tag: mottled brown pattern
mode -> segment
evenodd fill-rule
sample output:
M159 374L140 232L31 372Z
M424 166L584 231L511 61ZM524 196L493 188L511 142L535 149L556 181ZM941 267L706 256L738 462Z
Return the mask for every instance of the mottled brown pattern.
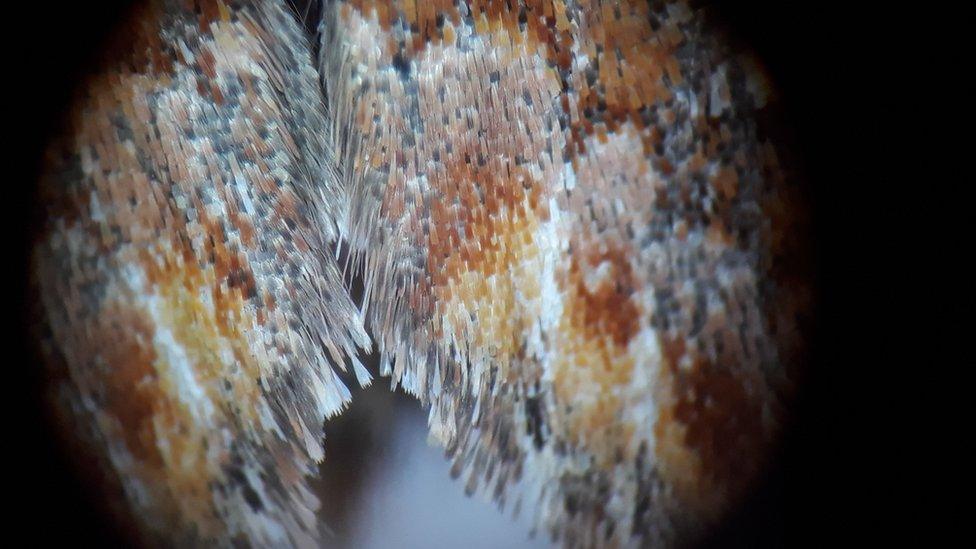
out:
M66 369L63 393L124 488L128 503L151 538L178 543L306 544L316 541L315 502L303 480L322 456L321 418L341 410L349 395L332 370L351 363L360 384L370 380L355 355L370 345L361 318L371 328L385 374L429 405L432 437L444 446L466 488L530 513L537 525L568 546L639 546L683 543L723 516L754 482L782 423L803 351L802 316L809 307L803 210L793 175L773 138L770 90L755 59L735 50L708 22L707 10L691 3L587 0L327 2L323 7L318 74L298 25L282 1L155 0L132 12L98 71L80 87L66 137L52 146L40 192L48 215L35 247L33 268L42 303L47 360ZM365 283L363 311L356 310L343 284L332 245L338 242Z
M432 430L455 458L455 470L502 501L513 497L539 512L540 523L573 546L674 541L721 516L750 484L774 438L800 349L795 319L806 290L803 275L786 279L776 265L793 261L803 242L782 239L795 231L783 213L799 208L791 182L754 118L770 97L754 61L730 50L702 11L683 2L556 2L473 2L447 6L417 2L338 2L325 10L323 74L341 137L345 181L354 205L349 217L351 246L366 273L368 319L396 380L431 404ZM678 343L688 352L668 356Z
M613 387L629 384L635 372L635 358L628 355L628 345L640 329L640 312L633 300L636 282L627 253L611 244L604 250L583 247L570 257L570 265L565 281L559 281L566 298L558 335L561 360L556 361L554 387L557 402L568 403L564 416L570 425L565 437L575 445L585 445L594 449L603 467L611 467L614 460L621 459L624 447L634 434L634 427L619 425L620 407L625 404ZM577 395L596 387L596 400L588 403L579 401ZM603 270L596 278L591 275L602 266Z
M283 2L181 2L161 0L136 9L115 36L100 68L81 87L63 139L53 145L40 193L51 205L35 246L34 271L49 339L44 344L52 364L62 358L68 373L63 391L77 420L94 431L90 441L116 471L131 510L149 540L183 544L238 540L258 545L310 543L318 537L314 500L304 483L321 457L322 419L340 410L349 395L331 368L351 361L361 382L369 377L355 359L357 349L368 344L358 313L346 294L330 244L337 234L342 201L321 132L326 126L309 47Z
M586 338L609 340L614 346L623 347L627 345L638 329L638 309L629 299L634 291L635 282L631 267L622 250L611 248L606 251L585 259L589 269L595 269L605 262L610 266L609 272L594 288L590 288L584 280L578 257L574 254L570 268L570 278L574 280L575 292L573 299L579 300L577 305L571 305L570 309L582 317L581 328L586 331Z
M133 453L136 459L155 469L163 468L162 457L156 445L153 430L153 419L162 400L159 395L158 376L152 366L156 359L154 349L146 347L142 342L152 339L153 325L144 318L120 311L114 315L126 329L123 333L112 334L117 337L105 342L105 361L110 367L113 374L106 382L105 409L119 422L126 445Z

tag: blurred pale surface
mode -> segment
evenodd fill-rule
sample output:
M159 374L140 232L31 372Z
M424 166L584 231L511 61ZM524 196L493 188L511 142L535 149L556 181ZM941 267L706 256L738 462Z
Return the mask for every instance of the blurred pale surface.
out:
M350 416L350 423L337 426L344 431L326 439L326 459L321 469L326 479L320 496L324 503L330 492L334 497L338 495L333 486L338 480L359 494L346 494L345 498L350 508L335 510L330 517L329 506L325 505L325 519L336 534L329 546L371 549L463 547L467 549L490 548L546 548L552 546L543 532L530 539L530 522L524 515L513 519L510 507L500 512L495 505L478 496L465 497L463 482L450 478L450 465L440 449L427 444L426 414L410 396L388 393L383 379L378 385L360 392L360 398L353 398L354 405L343 417ZM331 456L329 448L344 442L350 430L373 439L359 446L361 455ZM360 479L355 487L349 487L350 475ZM326 424L327 433L335 432L331 421ZM379 426L375 421L390 421L391 425ZM337 480L337 468L346 479ZM383 409L393 412L383 415ZM381 431L388 436L381 439Z

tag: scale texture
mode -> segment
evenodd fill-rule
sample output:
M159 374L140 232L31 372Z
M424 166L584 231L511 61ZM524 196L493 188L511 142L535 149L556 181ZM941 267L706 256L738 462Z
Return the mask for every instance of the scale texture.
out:
M317 538L316 501L304 484L322 456L322 419L339 411L349 396L329 363L341 365L368 341L358 312L346 293L329 243L337 237L342 200L324 136L324 105L307 41L284 3L159 2L137 8L109 51L110 60L82 89L64 140L52 149L40 199L49 213L36 245L34 267L46 324L45 346L51 361L65 371L65 397L119 478L133 514L152 537L185 543L242 540L261 545L310 543ZM358 376L369 377L357 362Z
M430 428L468 485L537 513L539 524L572 547L670 541L716 519L754 479L778 425L789 376L783 361L797 358L796 318L806 291L783 267L795 205L774 150L760 135L754 116L767 102L768 89L751 59L734 55L706 25L704 16L683 3L611 2L346 2L332 4L325 15L322 72L332 110L350 204L349 241L361 263L367 287L366 313L389 375L431 406Z
M445 448L466 488L532 517L539 529L569 547L671 545L689 541L722 518L757 480L783 423L803 355L802 320L810 307L803 210L796 181L774 143L774 97L757 61L732 46L704 9L682 2L574 0L325 2L317 37L318 60L287 5L274 1L157 1L133 13L102 69L83 85L64 139L53 145L41 195L48 215L35 247L34 271L42 307L42 343L71 414L118 481L148 540L304 546L320 539L306 477L322 457L322 418L340 411L350 395L333 371L351 365L360 384L370 381L356 354L375 345L384 375L429 406L431 437ZM366 292L358 307L343 284L336 248L344 249Z

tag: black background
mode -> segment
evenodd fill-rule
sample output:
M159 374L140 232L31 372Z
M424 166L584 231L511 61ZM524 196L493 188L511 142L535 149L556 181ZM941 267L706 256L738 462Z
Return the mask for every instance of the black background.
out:
M898 336L883 329L880 256L887 254L898 215L885 207L881 198L890 193L894 158L910 158L911 147L904 148L896 122L905 116L905 107L895 97L904 85L900 76L924 70L925 65L911 66L913 41L887 8L850 7L848 3L749 1L719 3L723 18L740 39L754 48L778 85L808 185L813 212L818 293L817 321L811 348L813 367L798 404L795 423L786 438L782 455L764 485L708 543L714 546L764 547L832 544L837 539L871 541L898 518L874 519L878 505L908 505L896 479L879 478L876 449L882 443L881 414L862 414L867 380L893 359L890 338ZM14 274L13 328L6 402L13 429L5 451L17 464L7 469L16 488L8 500L20 514L6 532L41 542L114 543L121 542L73 473L46 424L40 398L41 368L30 346L22 318L27 307L26 270L34 185L43 144L55 130L72 87L128 1L24 4L6 13L3 89L13 94L2 101L8 111L4 150L12 153L5 165L15 168L5 186L8 247L13 253L6 270Z

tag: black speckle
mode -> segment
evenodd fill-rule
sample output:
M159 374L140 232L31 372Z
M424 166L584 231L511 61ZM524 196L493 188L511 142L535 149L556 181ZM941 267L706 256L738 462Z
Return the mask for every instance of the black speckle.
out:
M525 406L526 414L526 428L528 432L532 436L534 445L538 451L543 448L545 441L543 434L545 423L543 416L541 397L527 397Z
M403 80L407 80L410 78L411 70L410 63L401 53L397 53L393 58L392 62L394 68Z
M575 515L579 510L579 504L577 496L574 494L570 494L565 497L564 502L564 506L568 514L571 516Z
M263 503L260 497L254 489L249 484L245 484L242 488L242 492L246 502L256 512L263 510Z

